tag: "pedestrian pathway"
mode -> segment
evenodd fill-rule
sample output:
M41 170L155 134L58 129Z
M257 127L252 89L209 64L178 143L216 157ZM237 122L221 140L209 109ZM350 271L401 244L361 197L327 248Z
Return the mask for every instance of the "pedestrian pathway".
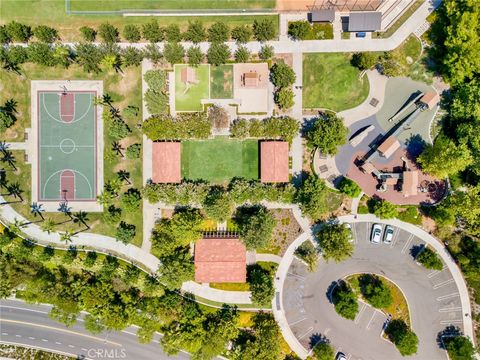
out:
M293 60L292 67L296 76L296 80L293 86L294 98L294 105L292 111L292 117L300 121L301 125L303 122L303 91L302 87L303 83L303 53L293 53ZM292 167L292 173L294 177L294 180L300 181L300 176L303 166L303 144L300 132L293 140L291 145Z
M7 142L6 145L9 150L27 150L28 146L27 142Z

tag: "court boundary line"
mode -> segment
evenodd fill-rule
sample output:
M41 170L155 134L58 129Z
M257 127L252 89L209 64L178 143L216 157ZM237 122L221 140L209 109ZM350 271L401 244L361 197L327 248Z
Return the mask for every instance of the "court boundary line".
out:
M45 104L45 98L46 97L42 96L42 103L43 107L47 113L53 120L63 124L72 124L82 120L88 113L92 107L92 105L93 101L89 101L89 106L86 112L81 116L77 119L75 119L70 122L66 122L53 116L48 110L48 109ZM53 93L58 94L58 92L52 91L44 91L40 90L39 93L44 93L42 94L49 93ZM91 93L91 91L83 91L84 93L88 93L90 96L90 100L92 100ZM78 93L81 93L81 91L71 91L69 92L74 94ZM74 107L74 115L75 113L75 105ZM61 117L61 114L59 110L59 114Z
M58 93L58 91L52 90L48 90L36 89L37 106L36 110L37 146L37 165L36 169L37 187L37 197L39 201L48 202L56 202L60 200L56 199L47 199L44 197L45 193L41 191L41 172L40 170L42 165L41 158L41 151L42 145L39 143L42 138L40 109L43 104L45 108L44 97L42 97L42 104L40 101L40 95L46 93ZM94 123L93 130L93 136L95 144L93 146L95 149L93 160L93 173L94 189L92 189L92 185L88 179L87 180L92 197L89 199L76 199L75 202L93 203L97 202L96 193L97 195L98 181L98 174L97 170L98 164L98 147L100 146L97 132L98 122L98 116L97 111L93 111L93 119ZM75 90L69 92L78 93L86 93L90 94L90 100L93 93L97 98L98 90ZM51 174L44 185L47 183L54 174ZM93 101L90 101L89 112L93 104ZM52 117L55 121L59 121L56 118ZM86 176L83 173L79 172L82 176ZM47 111L48 115L52 115ZM62 120L61 123L65 123ZM66 170L63 169L59 171Z
M78 174L85 179L89 187L90 191L90 193L94 196L92 186L90 182L86 176L80 171L72 169L66 168L67 169L62 169L55 172L50 175L47 179L44 184L42 193L41 194L44 199L45 195L46 187L47 186L52 177L62 172L67 170L71 171L75 174L79 173ZM88 201L91 199L86 200L78 199L73 200L76 201ZM49 201L58 201L58 199L49 199L51 200L46 200Z

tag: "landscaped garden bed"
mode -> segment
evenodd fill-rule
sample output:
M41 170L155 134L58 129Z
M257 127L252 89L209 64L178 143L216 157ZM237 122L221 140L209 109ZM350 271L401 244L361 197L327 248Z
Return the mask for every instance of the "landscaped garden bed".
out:
M273 240L271 245L267 248L257 250L257 253L273 253L282 257L288 247L302 232L302 230L295 218L292 211L288 209L272 209L271 211L277 223L273 233Z

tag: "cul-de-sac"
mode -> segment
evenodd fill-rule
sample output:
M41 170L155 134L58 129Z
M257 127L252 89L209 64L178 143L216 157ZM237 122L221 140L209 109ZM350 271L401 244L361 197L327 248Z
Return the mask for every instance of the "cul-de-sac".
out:
M0 0L0 359L251 360L479 360L480 324L480 0Z

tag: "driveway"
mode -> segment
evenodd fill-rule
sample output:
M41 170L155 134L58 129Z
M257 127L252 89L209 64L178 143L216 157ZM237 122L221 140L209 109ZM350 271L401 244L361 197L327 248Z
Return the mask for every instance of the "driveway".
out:
M463 332L463 319L459 291L451 274L446 265L442 271L433 271L425 269L414 261L411 252L414 247L426 244L421 239L404 230L396 228L392 245L374 245L369 242L372 222L357 222L352 225L356 246L353 257L341 263L320 261L318 269L315 273L309 273L301 262L294 260L289 269L283 288L283 304L287 321L293 333L303 346L308 349L324 336L328 338L336 349L345 353L349 360L357 359L370 360L403 358L393 345L381 337L382 328L386 319L386 315L364 303L359 303L359 312L354 321L347 320L339 316L328 299L327 294L336 281L353 273L373 273L387 277L398 285L406 296L409 305L412 328L419 338L418 354L409 358L427 360L446 359L446 353L437 346L437 335L449 325L458 326Z

